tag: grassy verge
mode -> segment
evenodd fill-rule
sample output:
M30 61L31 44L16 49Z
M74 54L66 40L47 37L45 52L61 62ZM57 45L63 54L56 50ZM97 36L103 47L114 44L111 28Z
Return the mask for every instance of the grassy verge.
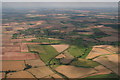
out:
M104 74L102 75L98 75L87 77L85 78L117 78L119 77L115 74Z

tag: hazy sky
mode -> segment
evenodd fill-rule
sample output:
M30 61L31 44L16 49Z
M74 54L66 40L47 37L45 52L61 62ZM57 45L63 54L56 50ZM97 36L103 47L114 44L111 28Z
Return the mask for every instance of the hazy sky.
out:
M3 2L2 4L3 8L74 8L89 7L117 7L118 5L118 3L116 2Z
M0 0L0 1L5 2L119 2L119 0Z

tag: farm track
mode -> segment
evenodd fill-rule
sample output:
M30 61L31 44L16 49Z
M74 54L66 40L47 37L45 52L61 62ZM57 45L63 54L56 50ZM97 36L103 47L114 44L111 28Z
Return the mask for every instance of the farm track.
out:
M69 47L58 54L52 58L50 60L48 63L50 69L54 72L62 77L66 80L69 80L67 76L64 75L53 69L50 64L53 59L57 56L61 54L70 48L70 45Z
M55 59L55 57L61 54L66 51L71 47L69 45L69 47L61 52L60 52L52 58L49 60L48 64L44 65L47 66L48 66L50 70L52 70L54 73L59 75L66 80L69 80L69 78L61 73L60 73L51 67L51 64L50 64L53 59ZM39 80L35 75L30 72L26 70L22 69L22 70L15 71L17 72L22 71L26 71L30 73L35 79ZM98 62L96 63L98 63L105 67L106 68L112 71L113 72L111 69ZM42 44L40 43L25 43L28 44ZM39 54L37 54L40 60L42 60L44 62L41 58ZM102 55L98 56L94 58L93 59L97 58L101 56L103 56L105 55ZM5 75L5 80L6 80L7 76L7 72ZM24 63L26 66L26 61L24 59ZM99 42L101 41L97 39L96 39L95 40ZM43 66L37 66L37 68L41 67ZM87 49L86 49L84 53L85 53ZM84 56L86 54L81 55ZM33 67L29 69L35 68ZM90 73L88 76L91 75ZM8 72L11 73L13 72ZM94 72L93 74L95 74ZM85 76L87 76L86 74ZM22 42L21 41L21 43L22 43ZM28 49L29 49L29 48L28 47ZM109 50L108 49L108 51L109 51ZM107 55L107 54L106 53L106 55ZM83 77L84 77L84 76L83 75Z
M52 70L53 72L61 76L62 77L64 76L64 78L68 78L62 74L60 73L58 74L59 73L52 69L51 66L48 66L50 68L50 70ZM29 72L35 79L39 79L36 76L34 76L35 75L28 71L23 69L20 70L18 70L14 72L25 71ZM8 73L13 73L13 72L9 72L5 74L5 80L7 79L7 75ZM24 61L25 66L27 64L25 60L20 60L20 61ZM57 55L51 59L49 62L50 63L52 59L54 59ZM40 55L38 54L39 59L42 60L44 62L44 61L40 58ZM41 43L32 43L32 44L41 44ZM58 55L65 51L65 50L61 52ZM29 68L31 69L35 67ZM22 42L19 43L22 44ZM29 43L26 43L26 44L29 44ZM15 60L12 60L12 61L15 61ZM38 67L41 67L41 66L38 66ZM11 36L12 34L10 34ZM46 67L47 65L45 65ZM68 79L65 79L68 80ZM29 48L28 49L29 50ZM31 43L30 44L31 44ZM67 49L66 49L67 50ZM19 61L19 60L18 60Z

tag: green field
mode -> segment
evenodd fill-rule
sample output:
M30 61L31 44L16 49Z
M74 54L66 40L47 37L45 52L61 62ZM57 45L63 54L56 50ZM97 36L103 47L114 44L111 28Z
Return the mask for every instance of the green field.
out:
M61 65L60 60L58 59L54 59L56 58L52 59L52 61L50 63L52 68L55 68Z
M88 54L89 54L92 49L92 47L87 48L84 52L84 55L81 56L81 58L86 58Z
M78 58L80 59L72 61L70 65L77 66L78 67L82 67L89 68L98 66L99 64L96 62L89 60Z
M76 57L80 56L84 54L83 51L84 53L84 49L80 48L76 46L71 46L68 50L68 51L72 56Z
M21 41L24 43L42 43L55 44L60 44L62 42L59 40L50 40L46 38L42 39L34 39L31 41Z
M39 54L42 60L46 63L48 63L48 61L56 55L59 53L51 46L49 45L35 45L31 44L33 45L28 45L28 47L31 52L35 52Z
M84 58L88 55L92 48L87 48L74 46L71 46L68 50L68 51L72 56L76 57L80 57Z
M103 75L95 75L95 76L86 77L86 78L118 78L118 76L116 74L103 74ZM106 79L109 80L109 79ZM110 80L112 80L110 79ZM114 80L114 79L113 80Z
M60 41L59 40L55 40L43 39L36 39L32 40L32 42L36 42L43 43L41 42L52 43L60 43Z

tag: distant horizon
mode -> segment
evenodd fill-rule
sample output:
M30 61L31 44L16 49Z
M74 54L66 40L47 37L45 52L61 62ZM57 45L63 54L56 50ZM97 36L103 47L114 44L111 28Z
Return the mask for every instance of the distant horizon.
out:
M25 9L38 8L117 8L118 7L118 3L116 2L36 2L38 3L34 2L3 2L2 4L2 8L7 8L20 9L20 8L23 9L21 8Z
M88 0L2 0L2 2L88 2ZM119 0L89 0L89 2L119 2Z

